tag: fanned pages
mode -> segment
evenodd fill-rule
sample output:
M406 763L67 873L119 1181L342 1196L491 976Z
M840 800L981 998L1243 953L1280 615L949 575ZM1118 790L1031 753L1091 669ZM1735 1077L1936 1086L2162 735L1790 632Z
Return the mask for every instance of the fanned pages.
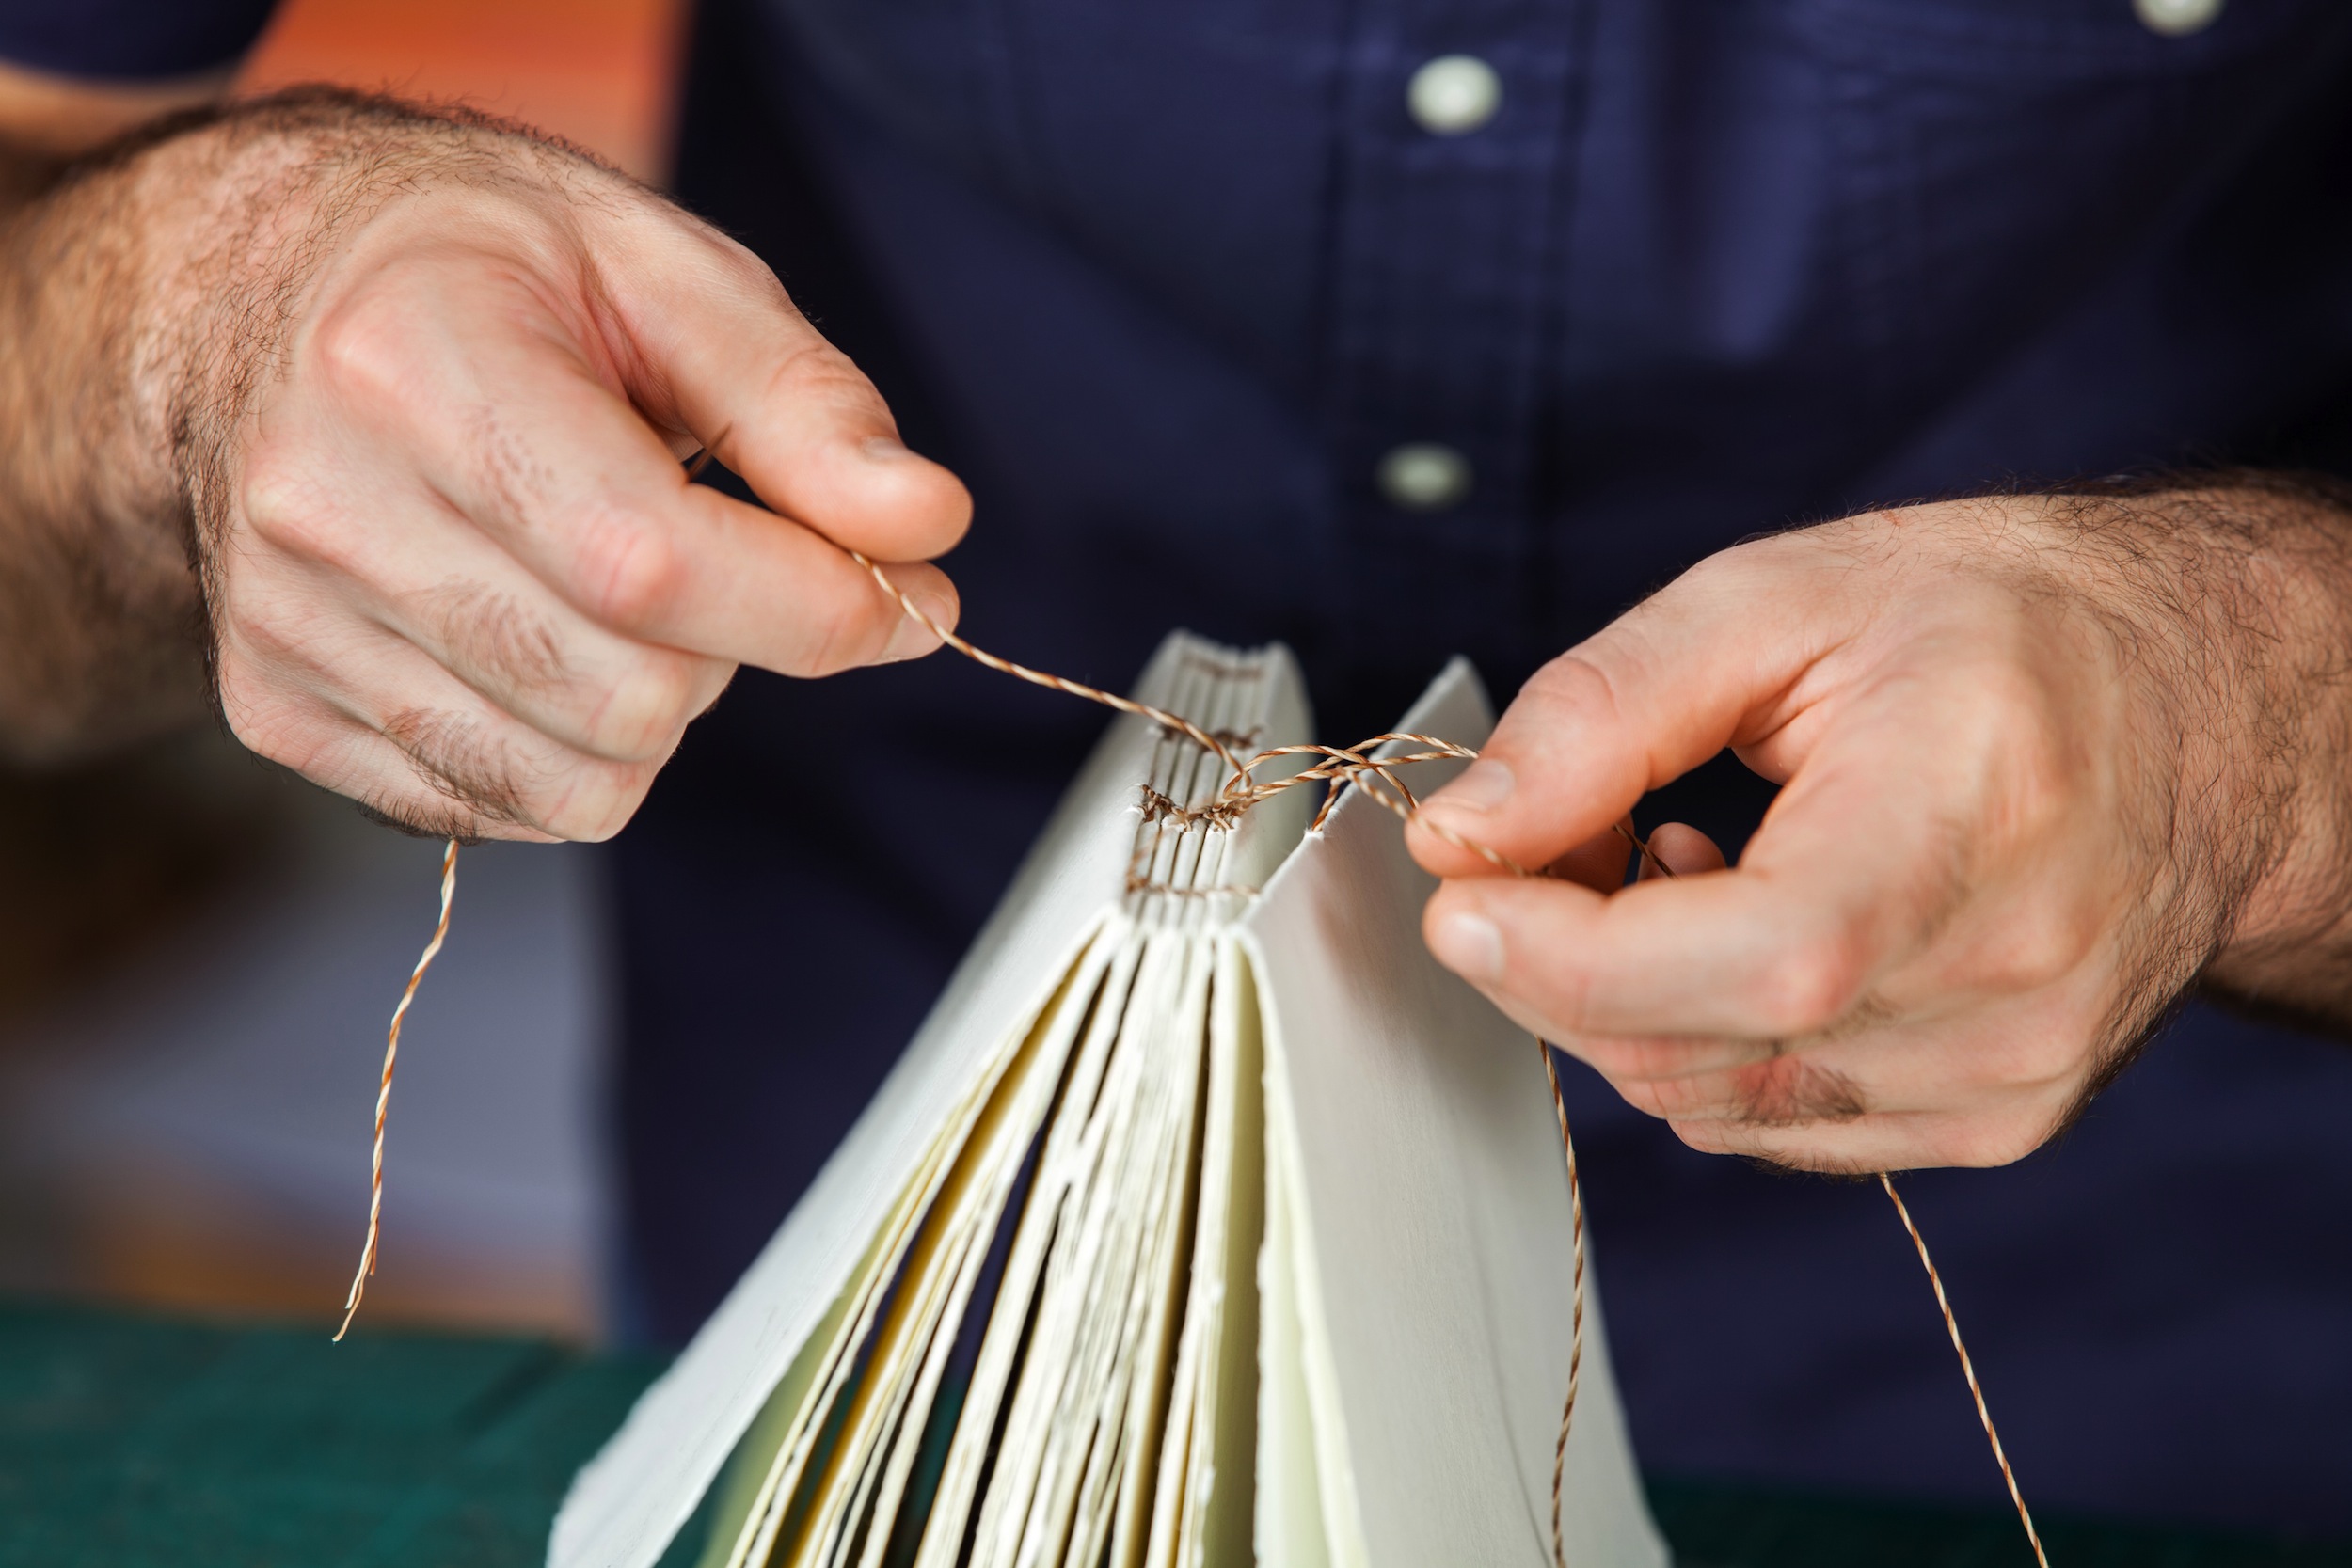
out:
M1535 1045L1426 956L1417 927L1429 882L1406 855L1395 817L1352 795L1308 834L1309 790L1281 792L1237 817L1196 815L1226 780L1222 758L1138 717L1117 719L921 1032L840 1150L701 1334L573 1485L549 1544L553 1568L1137 1568L1549 1562L1550 1455L1570 1347L1566 1180ZM1244 753L1309 738L1307 702L1286 650L1233 651L1179 633L1165 641L1136 692ZM1644 1508L1594 1313L1562 1500L1568 1559L1578 1568L1661 1568L1667 1559ZM1476 742L1491 722L1474 676L1457 660L1402 727Z

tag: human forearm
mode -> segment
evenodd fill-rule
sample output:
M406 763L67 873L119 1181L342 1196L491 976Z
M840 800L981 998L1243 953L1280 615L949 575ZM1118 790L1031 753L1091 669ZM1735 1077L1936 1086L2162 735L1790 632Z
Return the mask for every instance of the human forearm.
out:
M166 724L198 710L197 626L183 557L166 505L107 470L129 446L119 411L147 300L130 294L124 260L150 244L119 228L152 216L124 167L97 168L64 187L59 176L139 126L217 102L229 85L224 71L152 84L90 83L0 65L0 758L56 760Z
M246 745L422 832L596 837L624 822L683 732L742 662L808 675L929 650L841 546L863 549L951 621L953 590L926 561L961 533L969 501L954 478L906 451L872 386L813 330L752 254L620 174L515 127L348 95L310 92L158 127L75 168L22 214L0 245L1 592L26 606L8 620L0 732L19 752L56 753L167 721L199 700L205 658L222 715ZM709 443L772 511L687 483L678 458Z
M0 748L22 760L51 760L114 744L200 714L208 641L199 570L222 511L230 436L269 372L312 273L342 230L423 173L463 159L563 157L497 130L423 118L377 101L319 93L165 119L72 166L27 148L12 161L20 195L0 235Z
M157 362L165 333L152 304L163 279L150 257L188 242L183 200L162 200L143 159L57 182L62 162L20 147L6 161L8 217L0 238L0 748L18 762L59 761L200 712L199 602L182 541L178 496L170 479L167 437L142 386L172 373Z
M2227 900L2228 919L2200 979L2201 989L2233 1003L2292 1017L2336 1035L2352 1036L2352 487L2311 476L2237 473L2212 486L2131 499L2123 503L2195 542L2197 566L2172 576L2181 588L2180 613L2201 620L2214 670L2201 680L2184 667L2177 712L2185 734L2201 735L2202 773L2228 812L2203 825L2204 843L2181 846L2211 864Z

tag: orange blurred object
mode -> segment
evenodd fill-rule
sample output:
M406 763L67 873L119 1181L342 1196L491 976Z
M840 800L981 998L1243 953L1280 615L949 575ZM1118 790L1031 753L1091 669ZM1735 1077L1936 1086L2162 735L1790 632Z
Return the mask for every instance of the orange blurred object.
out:
M556 134L655 183L665 177L685 14L685 0L285 0L239 82L247 92L309 82L329 82L421 99L461 103Z

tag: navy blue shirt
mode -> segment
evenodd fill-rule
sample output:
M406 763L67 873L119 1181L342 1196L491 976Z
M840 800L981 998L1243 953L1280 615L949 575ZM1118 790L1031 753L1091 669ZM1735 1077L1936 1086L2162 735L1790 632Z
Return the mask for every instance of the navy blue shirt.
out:
M1449 652L1471 653L1499 692L1690 562L1762 528L1976 486L2197 458L2352 467L2352 10L2338 0L2230 0L2210 27L2159 35L2123 0L707 0L698 9L676 178L681 198L748 240L891 397L913 442L965 473L979 503L973 537L950 558L977 641L1051 669L1121 686L1168 626L1299 650L1329 738L1384 728ZM627 1046L615 1104L636 1300L657 1337L687 1334L772 1228L889 1065L1100 725L1093 711L936 658L806 686L748 674L690 737L611 858L622 909ZM2015 1167L1911 1180L2028 1497L2044 1506L2352 1530L2352 1051L2192 1008L2072 1135ZM1573 1083L1612 1336L1645 1464L1804 1484L1998 1500L1997 1481L1909 1245L1875 1192L1692 1154L1581 1072ZM1448 53L1489 64L1502 95L1486 124L1439 135L1407 110L1411 73ZM1740 840L1769 792L1725 761L1645 805ZM1375 480L1386 454L1438 442L1467 460L1468 496L1436 512L1394 505ZM0 57L27 24L0 4ZM855 767L799 766L812 740Z

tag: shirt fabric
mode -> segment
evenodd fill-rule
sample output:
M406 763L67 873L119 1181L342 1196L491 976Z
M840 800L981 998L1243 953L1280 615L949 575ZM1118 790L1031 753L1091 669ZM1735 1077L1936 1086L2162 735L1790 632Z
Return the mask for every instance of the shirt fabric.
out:
M976 641L1025 661L1118 689L1170 626L1298 650L1327 740L1382 730L1451 652L1471 654L1497 693L1692 562L1759 530L1923 496L2193 458L2352 467L2352 11L2335 0L2234 0L2201 32L2160 37L2119 0L757 0L699 5L676 174L681 198L748 241L890 397L912 443L965 474L978 503L973 536L949 558ZM649 1334L682 1338L734 1280L882 1079L1103 723L1093 708L944 657L812 684L747 674L689 737L610 855L621 920L626 1045L614 1097L632 1295ZM2192 1006L2067 1138L2009 1169L1906 1178L2027 1496L2037 1506L2352 1532L2352 1052ZM1911 1246L1878 1192L1693 1154L1579 1068L1571 1077L1601 1288L1638 1451L1650 1467L1999 1503L1998 1482ZM1503 89L1492 120L1458 136L1422 130L1406 107L1411 72L1448 53L1487 61ZM1383 453L1426 440L1464 453L1473 484L1451 511L1401 512L1373 480ZM1724 760L1643 806L1740 842L1770 791Z
M108 82L156 82L200 76L232 68L256 40L276 7L276 0L0 0L0 62L52 74Z

